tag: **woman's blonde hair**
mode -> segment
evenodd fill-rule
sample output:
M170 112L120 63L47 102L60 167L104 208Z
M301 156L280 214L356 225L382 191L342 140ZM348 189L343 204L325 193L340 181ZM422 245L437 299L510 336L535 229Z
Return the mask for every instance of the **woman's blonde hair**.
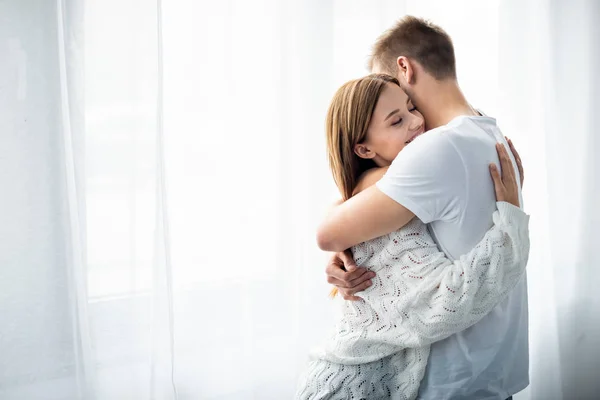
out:
M365 140L375 107L379 98L387 83L399 85L398 80L388 75L380 74L372 74L365 77L347 82L336 92L331 102L326 119L326 132L329 163L335 182L344 200L350 199L362 173L371 168L376 167L375 163L370 159L364 159L357 156L354 151L355 146Z
M348 82L338 89L332 100L327 114L326 125L326 132L329 163L335 182L344 200L351 197L361 175L367 170L376 166L373 160L360 158L354 151L356 144L362 143L366 138L371 119L378 100L387 83L399 84L397 80L391 76L382 74L372 74L365 77ZM330 297L335 297L339 291L334 287L330 293Z

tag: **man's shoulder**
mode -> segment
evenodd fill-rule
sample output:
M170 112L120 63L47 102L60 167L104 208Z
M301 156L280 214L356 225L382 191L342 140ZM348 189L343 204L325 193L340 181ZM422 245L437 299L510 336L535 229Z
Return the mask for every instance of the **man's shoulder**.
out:
M462 116L454 119L446 125L430 130L425 134L418 137L397 156L396 161L400 162L403 169L412 166L416 168L422 168L425 163L433 170L444 169L447 164L471 164L470 159L479 159L483 154L487 160L496 153L495 144L501 134L493 118L480 116L476 117Z
M455 128L447 126L443 126L431 130L418 137L408 146L402 151L405 153L403 156L414 158L426 158L422 161L432 162L435 159L444 158L455 155L456 151L454 143L455 134Z
M441 132L452 138L469 137L476 140L487 140L490 138L495 138L500 131L494 118L486 116L459 116L448 123L448 124L441 127Z
M398 155L390 167L392 171L402 170L404 175L410 175L414 173L417 176L441 179L445 179L446 174L456 170L462 168L463 160L447 129L437 129L429 131L425 134L418 137L401 152Z
M463 116L454 119L448 124L437 129L432 136L432 142L439 146L451 146L453 150L457 152L462 156L468 157L483 151L486 153L490 152L495 154L495 143L501 138L502 134L496 123L495 118L480 116L475 117Z
M459 116L450 121L448 124L429 130L426 135L421 135L418 139L424 138L428 145L436 144L441 145L447 145L457 138L466 137L472 137L473 139L486 140L486 137L493 136L499 131L495 119L487 116Z

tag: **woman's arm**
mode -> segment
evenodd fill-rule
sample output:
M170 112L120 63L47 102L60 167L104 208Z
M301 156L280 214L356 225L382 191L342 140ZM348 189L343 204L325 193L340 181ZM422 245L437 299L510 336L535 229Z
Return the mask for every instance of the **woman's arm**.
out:
M493 215L494 225L474 249L451 264L449 260L435 259L420 263L421 258L415 257L413 262L405 260L402 275L395 274L386 279L394 279L395 287L410 288L400 294L388 288L377 289L376 283L364 309L359 302L355 307L360 307L362 318L357 319L353 315L342 320L336 328L337 333L322 351L315 353L316 357L333 362L352 365L375 361L404 349L423 347L461 331L475 324L501 302L523 276L529 255L528 216L520 209L505 202L498 202L498 210Z
M513 168L506 154L502 154L503 147L499 152L504 177L500 177L497 169L490 168L496 192L498 209L493 216L494 224L481 241L468 253L452 263L442 258L425 259L404 254L409 258L402 261L403 273L390 278L406 289L398 296L396 291L373 292L370 297L370 306L377 317L374 323L344 330L353 334L331 343L322 357L330 361L348 364L353 364L372 361L406 348L422 347L461 331L476 323L501 302L522 277L528 260L529 246L528 216L518 207L518 188ZM388 246L399 246L403 239L389 241ZM396 254L392 249L383 249L381 253ZM353 325L351 319L342 323ZM408 231L403 235L412 235Z
M363 268L357 268L352 258L340 252L333 256L326 268L327 281L335 285L344 299L349 300L356 301L361 299L356 294L371 286L372 274L368 275L367 270ZM511 141L507 138L511 150L516 162L519 174L522 187L524 173L521 159L514 146ZM509 160L508 154L503 146L497 145L497 147L500 161L504 172L504 163L508 163L509 168L514 174L514 170ZM506 201L504 194L496 192L497 201ZM513 193L518 199L518 191ZM513 186L512 190L517 190Z
M422 346L438 341L472 326L499 304L521 279L525 270L529 254L529 233L528 228L529 216L517 207L505 202L498 202L498 210L493 215L494 225L474 249L451 264L427 275L421 283L400 299L395 310L406 333L405 343L407 347Z
M494 184L497 201L497 210L493 215L493 226L473 249L450 266L429 274L425 277L423 283L417 286L398 303L398 311L405 316L402 323L410 332L410 343L418 346L427 345L461 331L476 323L488 313L500 302L522 277L528 260L530 243L528 227L529 217L519 207L518 185L515 171L505 147L500 144L496 144L503 173L502 178L495 164L490 164L490 171ZM522 167L519 159L519 172L522 177Z

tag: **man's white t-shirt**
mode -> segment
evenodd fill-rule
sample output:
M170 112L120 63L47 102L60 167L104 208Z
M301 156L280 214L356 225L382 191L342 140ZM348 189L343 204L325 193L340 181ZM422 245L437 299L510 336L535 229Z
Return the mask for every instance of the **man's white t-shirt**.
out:
M492 215L495 210L495 193L488 166L492 161L499 165L495 143L502 142L509 149L495 119L481 116L459 116L444 126L431 130L419 137L399 154L377 186L384 193L411 211L428 226L437 243L450 259L455 259L471 250L483 237L492 224ZM528 320L526 279L525 275L509 296L479 322L470 328L432 345L425 376L421 383L419 399L435 400L454 399L505 399L528 386ZM516 172L516 165L511 155L512 161Z

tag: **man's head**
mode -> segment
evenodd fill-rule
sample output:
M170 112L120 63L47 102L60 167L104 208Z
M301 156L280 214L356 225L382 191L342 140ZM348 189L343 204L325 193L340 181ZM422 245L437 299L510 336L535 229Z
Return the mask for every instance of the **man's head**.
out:
M371 72L388 74L397 78L402 88L412 97L418 88L419 81L429 77L437 81L456 80L456 70L454 50L451 38L443 29L425 20L411 16L406 16L399 21L390 29L381 35L373 46L372 54L369 60L369 68Z

